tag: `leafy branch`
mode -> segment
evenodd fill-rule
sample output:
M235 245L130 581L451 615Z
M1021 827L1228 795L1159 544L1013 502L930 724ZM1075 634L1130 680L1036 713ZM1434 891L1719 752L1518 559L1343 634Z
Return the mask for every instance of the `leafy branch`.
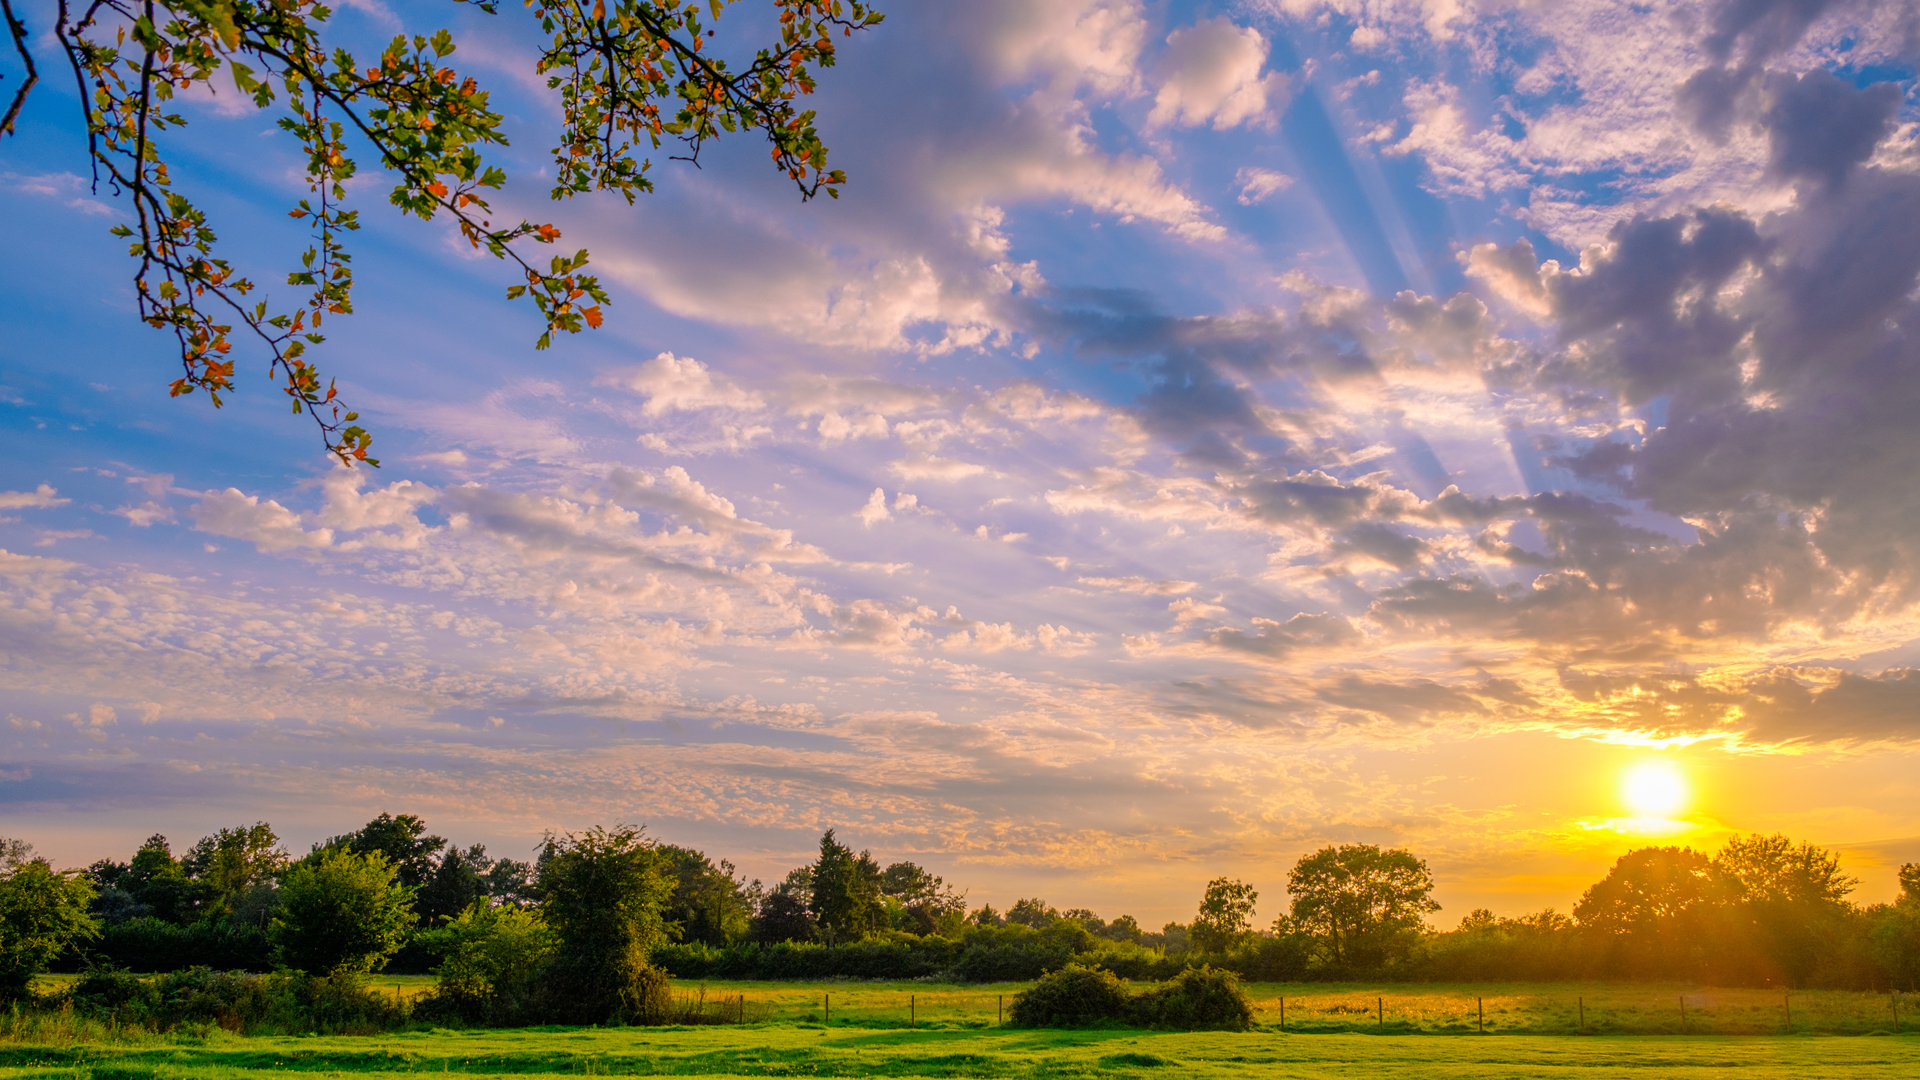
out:
M457 50L449 31L395 37L370 66L320 40L332 10L315 0L91 0L75 7L59 0L55 32L80 89L94 185L128 197L134 221L114 227L137 263L134 281L140 320L174 335L183 371L169 386L173 397L204 391L215 408L235 389L234 327L262 345L294 413L311 416L327 449L346 464L371 463L371 435L307 355L327 317L352 313L353 260L343 238L361 227L357 211L341 208L357 165L353 145L370 145L381 169L397 177L388 202L423 221L447 213L472 247L513 263L526 280L507 289L509 299L530 299L546 323L535 348L548 348L555 334L600 327L609 296L587 267L587 250L530 262L519 242L556 243L562 232L550 223L494 224L487 194L504 188L506 173L482 160L481 146L508 144L486 90L445 62ZM573 0L524 0L550 41L535 67L560 94L563 118L553 199L612 189L632 203L637 192L653 190L638 142L659 148L663 136L679 138L696 164L703 144L723 131L762 130L776 168L797 184L804 202L824 188L836 198L845 173L828 169L812 111L798 112L793 102L817 89L809 68L834 65L836 28L845 37L884 18L861 3L838 0L770 0L779 15L779 39L738 73L710 55L711 25L734 0L707 0L707 24L694 3L674 0ZM223 71L257 109L285 100L278 126L301 142L309 192L288 213L312 226L312 240L286 281L307 291L297 306L277 311L250 296L258 286L216 253L217 238L204 213L177 189L159 147L160 136L186 125L172 101ZM26 27L8 0L0 2L27 74L0 126L8 135L38 77ZM495 14L498 0L459 0Z

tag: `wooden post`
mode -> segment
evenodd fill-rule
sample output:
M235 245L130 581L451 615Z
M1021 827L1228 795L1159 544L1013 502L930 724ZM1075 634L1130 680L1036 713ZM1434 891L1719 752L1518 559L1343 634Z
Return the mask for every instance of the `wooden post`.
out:
M1484 1034L1484 1003L1483 998L1477 997L1476 1002L1477 1008L1479 1033Z
M830 994L823 994L825 1014L825 1023L830 1025L831 1020Z
M1283 995L1279 998L1280 1021L1280 1030L1284 1033L1286 1029L1285 999Z
M1004 1023L1004 995L997 996L996 1023L1000 1024Z
M1688 1029L1685 1005L1684 994L1679 996L1680 1011L1683 1029L1683 1033L1687 1033Z
M1584 1033L1586 1029L1584 1018L1584 998L1582 996L1577 999L1579 1014L1579 1031Z
M1893 1016L1893 1024L1895 1033L1900 1032L1900 1023L1898 1011L1898 989L1890 991L1890 1000Z
M916 1026L917 1022L917 1014L916 995L910 994L910 1026Z
M1377 1027L1383 1031L1384 1026L1384 1012L1383 997L1377 997Z

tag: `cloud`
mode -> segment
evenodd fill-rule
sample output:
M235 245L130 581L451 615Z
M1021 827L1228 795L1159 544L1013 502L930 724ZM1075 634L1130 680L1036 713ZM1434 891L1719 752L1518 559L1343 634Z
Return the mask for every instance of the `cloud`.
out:
M863 527L870 528L878 521L887 520L892 517L892 511L888 508L884 489L876 487L868 501L854 516L861 521Z
M276 501L246 495L233 487L221 491L206 491L188 512L197 531L249 541L265 552L325 548L333 543L334 530L326 528L306 530L298 515Z
M33 492L13 491L0 491L0 510L7 509L51 508L71 504L71 499L58 497L56 489L42 482Z
M692 358L679 359L672 352L663 352L635 368L603 375L594 381L601 385L617 385L648 397L641 413L651 417L670 411L689 411L718 408L752 411L765 405L760 397L742 388L724 376L717 376L704 364Z
M1244 205L1255 205L1264 201L1271 196L1287 190L1295 182L1291 176L1275 171L1246 165L1237 171L1234 182L1241 187L1236 201Z
M1262 77L1270 49L1264 36L1255 29L1235 25L1230 19L1221 16L1173 31L1167 38L1167 47L1158 69L1160 85L1147 123L1154 126L1196 126L1209 123L1219 131L1243 124L1271 127L1288 100L1288 79L1278 71Z

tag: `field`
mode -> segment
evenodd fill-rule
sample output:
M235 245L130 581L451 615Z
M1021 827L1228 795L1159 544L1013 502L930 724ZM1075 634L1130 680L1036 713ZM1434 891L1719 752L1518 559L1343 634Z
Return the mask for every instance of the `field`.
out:
M1634 985L1520 985L1456 988L1251 984L1259 1024L1248 1033L1166 1033L1131 1030L1021 1031L996 1025L996 1011L1022 984L969 986L923 983L711 983L680 986L680 992L744 1001L747 1024L680 1028L418 1031L368 1036L246 1037L215 1031L201 1038L61 1029L58 1016L29 1026L16 1020L0 1045L0 1080L266 1080L267 1074L308 1073L325 1076L416 1077L422 1073L525 1077L625 1076L1066 1077L1426 1077L1746 1077L1800 1080L1920 1076L1920 1001L1902 1000L1901 1034L1893 1035L1893 1000L1886 995L1804 991L1791 996L1793 1034L1787 1034L1786 1000L1777 992ZM374 984L404 999L430 986L427 978L389 977ZM1582 1005L1589 1035L1578 1034ZM1888 1036L1835 1039L1834 1033Z

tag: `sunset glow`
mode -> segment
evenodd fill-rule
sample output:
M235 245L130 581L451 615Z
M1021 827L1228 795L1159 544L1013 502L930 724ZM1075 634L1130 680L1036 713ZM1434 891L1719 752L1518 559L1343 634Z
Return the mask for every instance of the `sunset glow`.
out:
M555 173L554 102L528 37L474 5L336 4L328 38L376 59L394 36L450 27L441 90L483 84L507 144L480 147L509 178L481 203L540 266L584 248L609 300L539 351L545 319L504 293L528 280L453 231L397 212L375 154L341 183L358 290L305 349L374 437L379 469L333 463L252 344L232 348L233 391L168 397L181 345L137 319L121 197L91 179L72 78L44 76L0 154L0 828L71 866L266 819L296 854L381 812L419 814L435 833L525 860L548 831L627 822L774 882L810 857L825 829L884 863L910 859L1000 910L1022 897L1164 925L1225 874L1258 888L1260 928L1284 911L1288 867L1326 844L1405 848L1431 865L1443 925L1469 912L1565 911L1628 850L1778 833L1838 850L1864 904L1892 900L1899 864L1920 859L1920 64L1910 4L1401 0L880 0L885 22L848 37L802 103L846 182L804 203L752 130L693 151L665 135L634 203ZM307 152L240 94L169 97L168 175L195 194L226 258L278 306L309 238ZM728 4L705 57L780 30L771 4Z

